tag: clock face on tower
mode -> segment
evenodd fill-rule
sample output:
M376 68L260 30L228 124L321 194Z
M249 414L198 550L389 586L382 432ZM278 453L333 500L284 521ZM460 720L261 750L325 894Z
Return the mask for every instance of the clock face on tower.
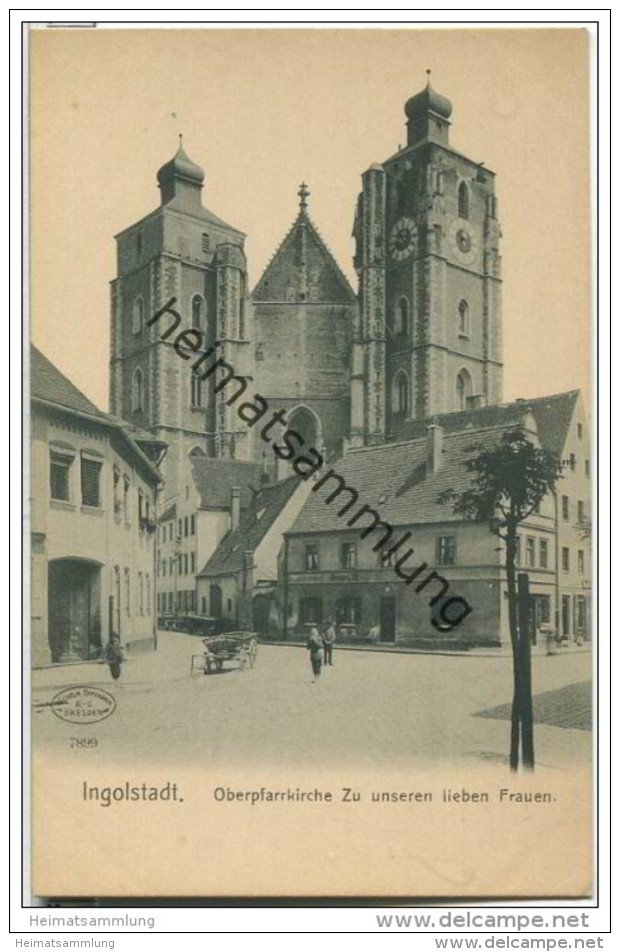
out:
M415 247L416 233L417 229L413 219L405 217L401 217L395 224L390 233L388 240L388 249L391 256L395 261L401 261L410 256Z
M469 222L464 219L458 218L452 222L449 231L449 239L452 250L456 258L464 264L472 264L476 259L478 252L478 239Z

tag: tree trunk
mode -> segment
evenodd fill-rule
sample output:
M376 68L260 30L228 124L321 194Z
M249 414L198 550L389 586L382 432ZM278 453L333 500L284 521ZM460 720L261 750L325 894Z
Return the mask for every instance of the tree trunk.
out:
M513 656L513 678L514 688L511 719L510 768L514 773L518 770L520 733L522 714L522 701L523 695L521 655L518 628L516 571L515 566L517 539L516 524L508 524L506 534L506 567L508 598L509 626Z
M524 768L529 771L534 769L534 746L533 711L531 672L531 647L528 626L522 626L521 637L521 686L522 690L521 713L521 721L523 764Z

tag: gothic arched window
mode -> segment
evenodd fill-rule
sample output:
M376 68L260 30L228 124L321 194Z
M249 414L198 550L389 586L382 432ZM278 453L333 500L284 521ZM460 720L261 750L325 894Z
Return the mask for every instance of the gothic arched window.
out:
M132 381L131 404L133 412L141 411L144 407L144 380L142 370L137 367L133 374Z
M460 336L469 337L469 306L467 301L463 299L460 301L458 309L458 332Z
M132 326L133 334L136 335L141 333L143 329L145 308L143 298L139 295L135 300L133 306L133 315Z
M461 182L458 191L458 214L460 218L469 219L469 191L465 182Z
M393 399L393 413L406 417L409 409L409 383L407 375L404 371L400 371L397 375L394 382Z
M457 410L465 410L467 407L467 400L472 394L472 384L471 377L466 369L462 369L457 376L456 383L457 405Z
M192 318L192 328L203 332L206 328L206 303L204 299L201 295L197 294L192 298L191 312Z
M402 297L397 301L396 308L394 330L396 336L407 336L409 333L409 304L406 297Z

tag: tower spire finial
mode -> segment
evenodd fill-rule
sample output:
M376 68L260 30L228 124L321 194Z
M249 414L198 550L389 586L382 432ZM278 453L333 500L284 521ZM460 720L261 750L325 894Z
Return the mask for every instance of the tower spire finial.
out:
M427 85L430 85L430 78L432 70L429 68L426 69L427 81Z
M308 205L307 198L311 194L305 182L303 180L297 193L300 199L299 206L302 211L305 211Z

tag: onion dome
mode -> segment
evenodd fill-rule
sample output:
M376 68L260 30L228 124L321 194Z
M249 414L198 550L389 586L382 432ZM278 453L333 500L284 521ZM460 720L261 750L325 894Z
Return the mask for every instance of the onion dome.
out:
M203 185L205 175L204 170L190 159L186 154L183 148L181 135L178 151L175 156L160 168L157 174L158 184L162 187L168 185L173 179L181 179L194 185L200 187Z
M447 120L450 116L452 112L452 104L450 100L435 91L432 87L429 79L424 90L415 95L408 100L405 106L405 113L410 120L418 117L430 111Z

